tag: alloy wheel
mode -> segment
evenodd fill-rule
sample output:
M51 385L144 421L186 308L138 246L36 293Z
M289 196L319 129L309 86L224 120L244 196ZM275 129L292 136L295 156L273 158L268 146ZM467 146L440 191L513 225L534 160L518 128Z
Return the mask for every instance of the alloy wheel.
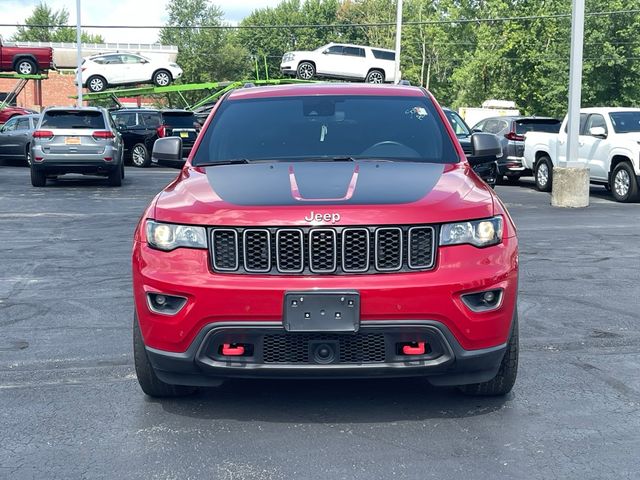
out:
M90 89L93 91L97 92L101 91L104 87L104 83L101 79L97 78L95 78L91 80L90 85Z
M544 186L548 183L549 177L549 171L548 166L546 163L542 163L538 166L537 173L537 177L538 183L540 186Z
M26 61L22 61L18 66L18 72L23 75L29 75L33 74L33 67L31 63Z
M140 144L133 149L132 154L132 161L135 166L140 167L144 166L146 161L146 152L144 148Z
M169 75L166 73L162 72L157 74L155 78L156 82L159 86L165 86L169 85L170 81Z
M617 172L614 181L614 188L616 193L618 197L623 198L627 196L630 188L630 178L629 174L626 170L622 169Z
M380 84L384 81L383 77L381 73L377 71L375 71L368 74L367 81L369 83L376 84Z
M299 74L300 78L305 80L309 80L313 77L314 71L313 67L311 64L305 63L299 67Z

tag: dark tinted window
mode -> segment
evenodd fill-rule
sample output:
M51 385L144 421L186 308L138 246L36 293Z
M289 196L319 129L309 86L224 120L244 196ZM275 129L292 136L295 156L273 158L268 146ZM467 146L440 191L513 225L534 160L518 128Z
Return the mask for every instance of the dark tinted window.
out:
M537 132L558 133L560 129L561 121L554 119L526 119L522 120L516 121L516 134L523 135L529 132L535 131Z
M147 127L156 127L160 126L161 122L160 114L156 112L145 112L137 114L139 115L138 120L139 124Z
M65 129L105 129L105 124L102 112L98 111L59 110L44 112L41 127Z
M640 111L629 111L625 112L620 112L610 113L609 115L615 131L617 133L640 132Z
M136 127L136 112L113 112L112 116L115 122L119 126L132 127Z
M325 50L326 53L331 54L342 55L343 51L343 46L332 46Z
M344 47L343 54L344 55L361 57L365 57L365 53L363 48L351 47Z
M195 128L193 124L198 122L194 114L190 112L166 112L162 114L163 124L170 127L179 128Z
M588 116L589 115L585 113L581 113L580 115L580 119L579 134L583 134L585 126ZM564 129L565 133L568 133L568 128L569 122L567 122Z
M372 49L373 54L376 59L387 60L395 61L395 52L391 52L387 51Z
M194 164L242 158L251 159L277 159L298 160L311 157L393 158L438 163L454 163L458 160L453 144L431 102L426 97L344 96L307 96L225 101L220 107L206 132L194 159Z

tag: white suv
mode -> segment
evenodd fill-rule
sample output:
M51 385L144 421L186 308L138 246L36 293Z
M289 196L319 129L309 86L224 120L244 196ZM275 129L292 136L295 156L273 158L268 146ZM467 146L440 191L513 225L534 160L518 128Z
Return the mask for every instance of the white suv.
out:
M286 75L296 76L301 79L310 80L316 77L327 77L343 79L356 79L371 83L395 82L395 52L392 50L356 45L330 43L312 51L301 51L287 52L283 57L281 64L281 72Z
M92 92L101 92L109 86L138 84L143 83L152 83L158 86L167 86L173 81L181 77L183 73L182 69L175 63L150 59L137 54L125 53L110 53L97 55L85 58L81 67L82 77L82 85Z

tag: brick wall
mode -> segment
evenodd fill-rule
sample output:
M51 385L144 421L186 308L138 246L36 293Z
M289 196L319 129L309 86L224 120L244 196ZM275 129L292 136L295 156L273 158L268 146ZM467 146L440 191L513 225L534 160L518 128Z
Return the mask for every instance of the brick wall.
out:
M41 107L74 105L74 100L68 97L76 94L76 88L74 84L74 75L72 72L68 73L63 73L50 71L48 79L41 81L42 89L42 105L37 105L36 94L36 81L30 80L17 98L16 101L17 106L39 110ZM14 79L6 79L0 78L0 92L5 93L9 93L19 81Z

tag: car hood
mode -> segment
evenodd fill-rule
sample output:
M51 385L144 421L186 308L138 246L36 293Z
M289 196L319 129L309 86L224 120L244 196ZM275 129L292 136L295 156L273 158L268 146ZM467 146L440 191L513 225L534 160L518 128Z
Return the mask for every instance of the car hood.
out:
M493 193L471 170L466 162L450 165L415 162L359 161L355 162L282 162L206 167L185 167L176 180L157 197L154 213L155 219L166 222L218 225L307 225L304 219L314 217L318 214L339 213L341 224L389 224L434 223L493 216Z

